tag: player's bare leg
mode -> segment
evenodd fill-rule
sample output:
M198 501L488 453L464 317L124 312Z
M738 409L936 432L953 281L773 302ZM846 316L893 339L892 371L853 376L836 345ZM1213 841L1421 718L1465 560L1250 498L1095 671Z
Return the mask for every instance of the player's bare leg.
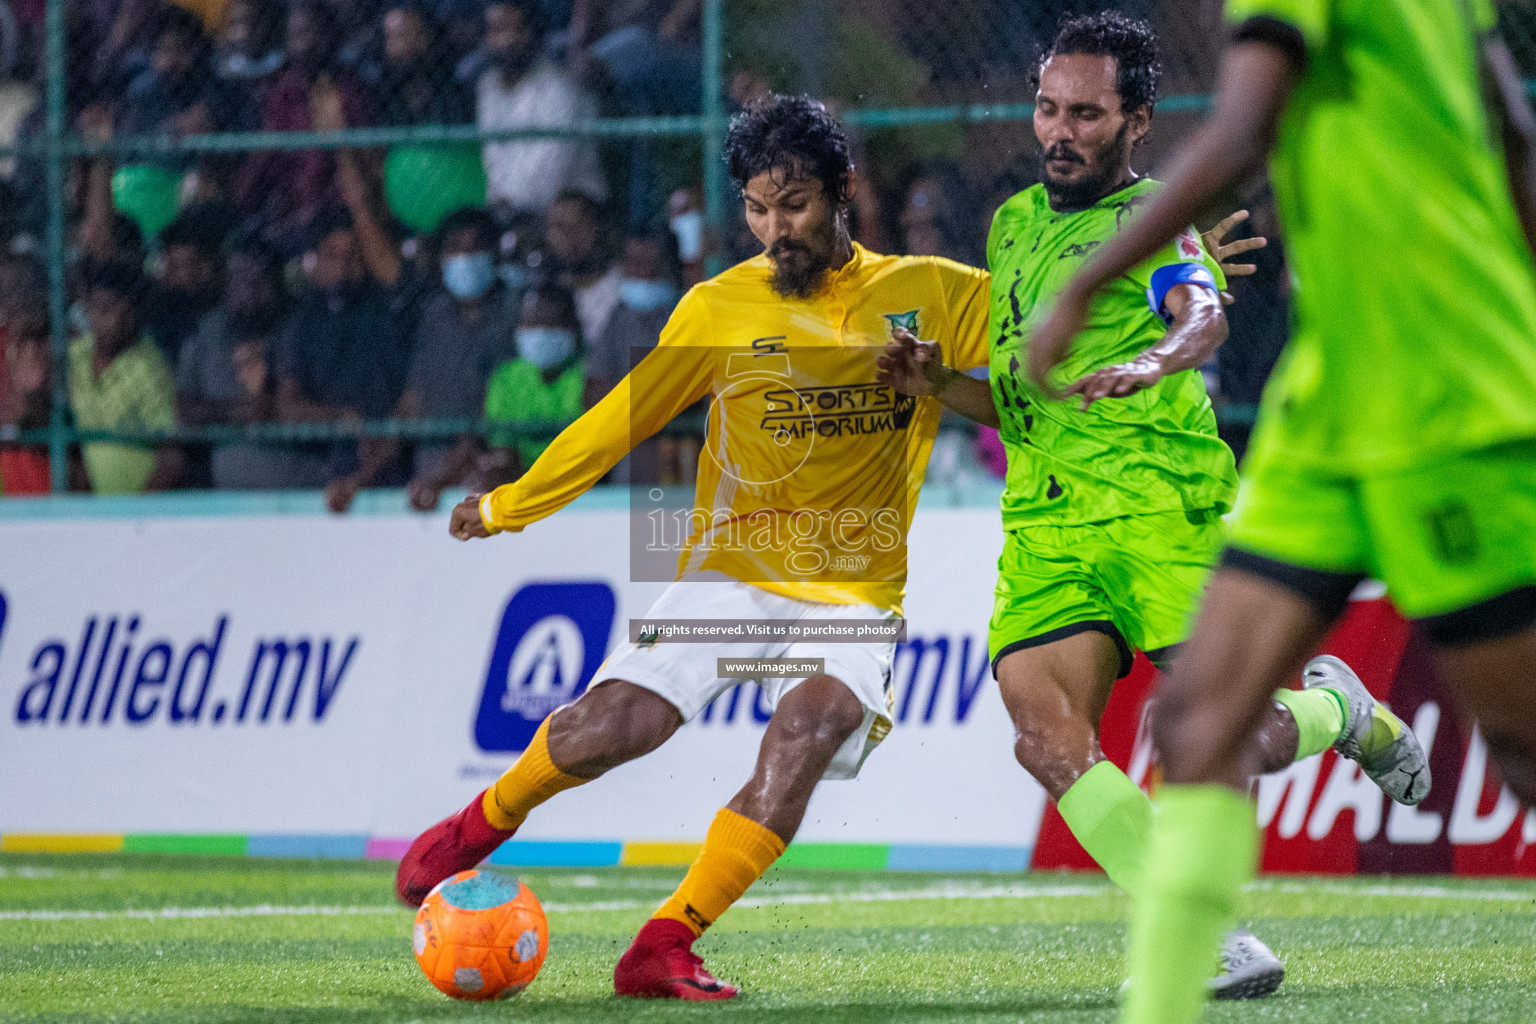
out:
M1441 644L1436 647L1437 661L1443 678L1458 697L1464 709L1477 720L1505 783L1526 804L1536 804L1536 626L1504 637L1467 644Z
M682 724L682 716L670 702L648 689L622 680L607 680L588 690L574 702L556 711L551 717L548 736L550 760L566 774L588 780L597 778L611 769L649 753L669 739Z
M1235 920L1237 893L1255 870L1258 833L1246 791L1260 761L1251 739L1271 707L1273 692L1296 674L1332 623L1299 593L1242 571L1225 568L1215 573L1192 636L1161 682L1153 718L1154 739L1163 768L1164 784L1131 934L1130 957L1131 982L1125 1018L1132 1021L1192 1020L1198 1015L1204 980L1221 934Z
M1244 793L1261 765L1261 755L1249 741L1270 711L1272 693L1297 675L1330 626L1309 601L1291 590L1248 573L1223 568L1215 574L1192 636L1159 684L1153 718L1154 738L1165 781L1175 784L1218 783Z
M727 805L727 809L765 825L787 845L798 830L810 798L839 748L863 722L864 708L846 685L829 675L807 680L785 695L767 726L753 775Z
M1101 632L1085 631L1058 641L1013 652L999 660L996 671L1001 696L1016 729L1015 756L1057 802L1093 766L1105 760L1098 741L1098 727L1118 672L1121 657L1113 639Z
M1117 884L1133 895L1140 890L1151 830L1152 810L1149 799L1119 768L1105 759L1099 744L1099 724L1120 668L1120 649L1106 633L1089 630L1041 646L1017 650L1001 658L996 669L1000 691L1016 729L1015 756L1057 802L1062 816L1082 845ZM1212 993L1221 998L1249 998L1271 994L1284 979L1283 965L1261 941L1245 931L1230 935L1222 972L1211 980ZM1283 707L1270 705L1259 742L1261 765L1287 766L1297 754L1298 732L1291 714Z
M1339 697L1343 714L1324 727L1298 717L1303 754L1329 740L1340 753L1356 760L1370 777L1398 802L1417 803L1429 790L1428 764L1420 744L1403 722L1375 700L1344 663L1327 655L1307 660L1342 609L1351 581L1318 573L1310 595L1247 570L1228 566L1215 573L1193 632L1160 684L1153 714L1153 737L1163 768L1164 784L1131 934L1131 993L1124 1019L1134 1023L1195 1020L1202 995L1200 983L1220 933L1235 917L1238 892L1255 871L1259 837L1248 793L1250 780L1267 756L1254 741L1273 713L1277 688L1302 670L1306 695L1324 690ZM1293 706L1303 718L1322 717L1323 701L1304 701Z
M776 860L797 831L813 791L844 742L864 723L864 708L848 687L833 677L822 676L805 681L783 697L767 727L752 777L714 820L702 850L676 892L645 925L615 968L614 987L617 995L705 1000L729 999L738 989L714 979L691 948L694 941Z
M683 722L674 705L648 689L620 680L606 680L547 717L518 761L492 786L478 794L467 806L419 835L402 861L396 877L396 896L408 906L417 906L438 882L479 863L516 832L531 809L557 793L595 779L614 767L649 753L667 740Z
M1114 642L1104 634L1090 630L1056 642L1010 653L996 667L1000 691L1016 728L1015 755L1022 764L1058 802L1091 767L1105 760L1098 742L1098 727L1118 671L1119 655ZM1299 735L1296 719L1286 707L1269 704L1250 739L1252 774L1264 774L1286 768L1297 758Z

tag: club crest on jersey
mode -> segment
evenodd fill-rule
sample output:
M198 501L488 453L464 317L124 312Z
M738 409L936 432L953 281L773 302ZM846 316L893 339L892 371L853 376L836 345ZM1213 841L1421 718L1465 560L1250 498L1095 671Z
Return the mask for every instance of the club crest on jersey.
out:
M920 308L900 313L887 313L882 315L888 321L890 329L893 333L897 329L905 329L916 335L920 334L919 321Z
M1199 259L1203 254L1199 239L1192 228L1185 228L1177 237L1176 242L1180 255L1187 259Z

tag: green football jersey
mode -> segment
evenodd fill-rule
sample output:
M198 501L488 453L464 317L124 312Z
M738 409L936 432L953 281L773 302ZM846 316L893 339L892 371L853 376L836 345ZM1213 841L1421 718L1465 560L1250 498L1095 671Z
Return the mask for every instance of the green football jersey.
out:
M1507 440L1536 436L1536 277L1512 201L1497 124L1491 121L1479 87L1478 36L1495 25L1489 0L1229 0L1225 13L1241 37L1305 46L1306 67L1285 113L1271 160L1271 175L1294 282L1294 334L1266 390L1250 458L1256 467L1272 460L1348 476L1399 469Z
M1053 298L1100 244L1113 236L1158 185L1143 178L1079 212L1055 213L1041 184L1012 196L996 213L988 239L988 259L992 275L990 321L990 377L1008 464L1002 507L1005 528L1038 523L1087 523L1132 514L1230 508L1237 485L1232 451L1217 437L1215 418L1198 370L1180 372L1133 396L1100 400L1083 412L1076 396L1062 402L1044 397L1030 382L1025 363L1030 326L1046 316ZM1086 329L1076 337L1054 379L1063 385L1097 369L1133 359L1166 334L1161 299L1173 282L1194 277L1223 288L1222 273L1193 230L1186 230L1165 250L1101 292L1092 304Z

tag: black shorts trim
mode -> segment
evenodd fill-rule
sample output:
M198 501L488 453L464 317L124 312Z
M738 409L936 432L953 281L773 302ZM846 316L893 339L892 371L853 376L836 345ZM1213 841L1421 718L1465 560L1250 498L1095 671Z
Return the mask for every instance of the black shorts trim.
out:
M1343 612L1354 589L1366 576L1362 573L1335 572L1301 567L1229 546L1222 553L1219 567L1236 569L1269 581L1294 592L1310 603L1327 622L1332 623Z
M1160 671L1164 671L1178 654L1184 644L1180 642L1163 647L1153 651L1144 652L1149 661Z
M1230 34L1233 43L1259 42L1268 44L1283 52L1298 73L1306 69L1309 59L1305 37L1297 26L1280 18L1264 15L1249 18L1235 27Z
M1039 635L1010 643L1003 647L992 660L992 674L995 681L997 677L997 664L1006 656L1017 651L1041 646L1086 632L1099 632L1111 638L1115 644L1120 657L1120 664L1117 679L1123 678L1130 673L1134 655L1124 637L1111 621L1105 620L1086 620L1058 628Z
M1536 586L1524 586L1457 611L1416 620L1433 644L1441 646L1460 646L1498 639L1523 631L1536 623Z

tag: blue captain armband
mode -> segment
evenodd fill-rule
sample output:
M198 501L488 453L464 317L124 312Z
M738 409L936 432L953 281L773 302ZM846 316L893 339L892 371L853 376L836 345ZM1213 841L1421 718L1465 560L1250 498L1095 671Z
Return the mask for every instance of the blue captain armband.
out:
M1204 264L1196 262L1179 262L1161 266L1153 272L1146 294L1150 308L1167 324L1171 324L1172 316L1166 309L1164 303L1168 292L1178 285L1186 283L1202 286L1219 295L1219 289L1211 272Z

